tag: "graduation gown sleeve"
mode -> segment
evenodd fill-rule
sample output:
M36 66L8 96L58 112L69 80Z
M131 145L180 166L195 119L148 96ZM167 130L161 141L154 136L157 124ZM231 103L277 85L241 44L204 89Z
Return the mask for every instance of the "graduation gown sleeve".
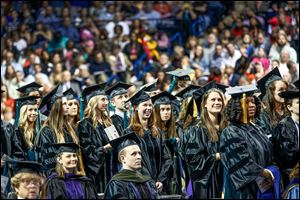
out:
M96 141L95 136L96 136L100 137L92 125L91 120L89 119L84 119L78 124L78 129L80 144L82 148L83 157L85 165L85 170L94 174L98 173L101 166L103 165L104 161L104 150L103 145L104 147L103 141L102 141L98 139Z
M113 180L111 181L110 181L106 188L105 192L104 193L104 199L130 199L130 196L128 191L126 186L127 184L122 181L119 181Z
M273 141L274 151L276 159L277 162L286 173L292 169L299 161L299 148L298 144L299 140L296 126L292 118L291 117L287 117L278 124L274 130L273 137Z
M220 146L221 156L221 160L223 164L227 170L230 177L237 191L238 190L244 187L253 181L254 181L257 176L262 172L264 168L253 161L250 154L252 150L250 145L249 147L246 141L248 139L245 135L245 131L249 131L246 129L244 130L235 126L229 126L224 129L221 135Z

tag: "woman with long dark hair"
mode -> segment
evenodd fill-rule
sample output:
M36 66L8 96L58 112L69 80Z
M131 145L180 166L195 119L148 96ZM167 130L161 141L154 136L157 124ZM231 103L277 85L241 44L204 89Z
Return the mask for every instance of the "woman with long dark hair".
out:
M178 154L178 147L179 137L176 132L175 119L173 112L172 103L176 98L176 97L169 93L165 91L151 98L153 102L154 106L154 113L157 119L156 123L157 127L161 130L163 141L164 139L165 143L171 154L171 158L173 162L172 169L169 173L167 181L163 184L166 186L162 190L167 194L182 194L181 187L182 187L181 180L181 162L180 158Z

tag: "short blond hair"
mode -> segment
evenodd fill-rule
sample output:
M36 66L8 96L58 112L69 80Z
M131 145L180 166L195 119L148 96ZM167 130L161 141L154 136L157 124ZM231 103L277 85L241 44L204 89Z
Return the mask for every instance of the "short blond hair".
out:
M17 174L11 178L11 185L15 188L19 188L21 182L28 180L35 180L40 182L41 185L41 183L42 177L36 173L22 172Z

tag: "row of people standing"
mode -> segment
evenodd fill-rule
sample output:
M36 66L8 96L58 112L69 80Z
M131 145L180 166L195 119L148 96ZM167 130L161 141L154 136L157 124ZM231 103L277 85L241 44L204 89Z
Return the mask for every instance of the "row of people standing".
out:
M70 118L71 102L64 96L60 94L58 86L42 100L40 107L41 114L49 115L36 139L38 145L36 150L38 160L50 169L55 168L57 151L50 144L69 142L75 142L83 148L79 159L85 166L81 168L82 174L86 174L96 186L96 192L104 192L108 182L119 169L116 156L111 151L110 139L105 129L114 125L119 135L135 132L141 141L140 145L143 165L142 174L148 175L153 179L158 190L167 194L174 193L182 194L182 188L188 190L189 182L192 189L190 193L195 198L219 198L223 190L226 195L234 195L239 198L245 197L255 197L257 189L253 178L261 175L272 180L272 176L266 167L272 164L272 142L275 137L271 141L266 137L271 133L265 131L273 129L266 129L271 123L261 121L259 98L253 97L253 91L242 91L246 96L241 104L241 95L233 96L226 107L223 91L217 89L218 85L211 83L201 88L189 87L182 93L189 93L193 95L180 94L188 103L182 103L182 108L179 119L185 114L193 121L185 131L178 120L175 126L174 115L172 118L174 96L165 92L151 98L145 91L141 90L128 100L127 88L118 83L108 90L104 91L105 83L87 88L83 92L87 107L85 111L85 118L79 122L78 126L69 122ZM274 101L274 97L287 88L276 88L280 80L268 77L266 82L276 85L271 91L268 98ZM115 118L110 118L107 109L108 100L107 91L109 91L111 100L116 107ZM125 129L128 121L126 109L124 105L125 102L131 102L133 109L129 126ZM289 159L295 162L298 151L296 146ZM80 108L79 103L73 99L73 103L77 105L77 112L73 111L78 118ZM286 153L287 149L281 148L282 154ZM194 121L200 115L200 122ZM245 113L252 114L245 119ZM248 176L249 172L253 172L252 177ZM284 145L276 145L282 147L291 147ZM257 148L265 145L266 148ZM267 91L271 88L267 85ZM201 107L197 106L200 101ZM282 143L281 139L276 142Z

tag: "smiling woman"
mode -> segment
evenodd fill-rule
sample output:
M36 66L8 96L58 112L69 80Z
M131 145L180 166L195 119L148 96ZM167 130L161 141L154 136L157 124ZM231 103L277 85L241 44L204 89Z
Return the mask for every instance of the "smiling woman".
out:
M55 171L49 176L46 187L47 195L47 199L55 199L59 198L66 199L94 199L97 197L97 193L90 179L80 174L79 170L82 166L78 167L78 152L79 146L74 143L62 143L58 144L51 144L57 150L56 165Z

